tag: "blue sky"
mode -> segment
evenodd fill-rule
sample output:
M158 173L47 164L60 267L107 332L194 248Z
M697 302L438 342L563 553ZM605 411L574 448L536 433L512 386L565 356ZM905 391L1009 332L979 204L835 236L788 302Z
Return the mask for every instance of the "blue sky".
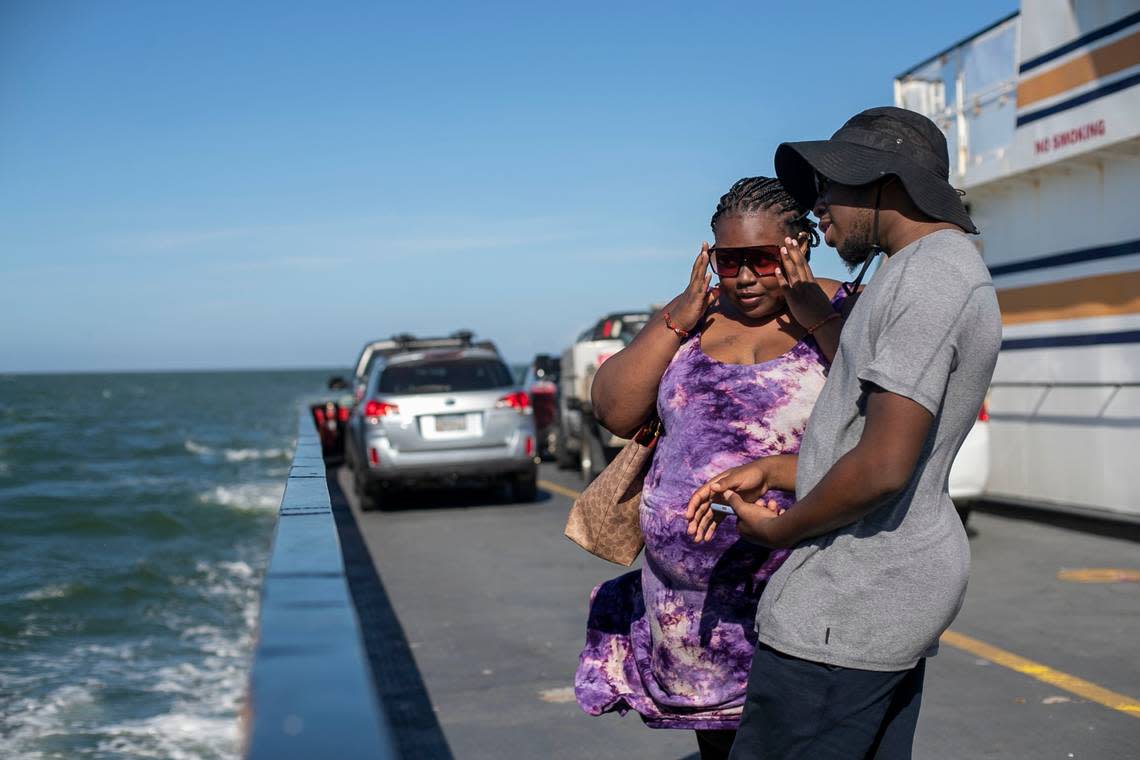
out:
M772 173L773 150L781 140L825 138L854 112L892 100L892 76L1016 9L1011 2L723 3L431 3L147 2L6 0L0 7L0 372L348 365L364 340L400 332L440 333L465 326L495 340L512 361L562 349L578 331L609 311L666 301L682 288L718 198L738 177ZM819 275L839 277L844 271L826 247L813 256Z

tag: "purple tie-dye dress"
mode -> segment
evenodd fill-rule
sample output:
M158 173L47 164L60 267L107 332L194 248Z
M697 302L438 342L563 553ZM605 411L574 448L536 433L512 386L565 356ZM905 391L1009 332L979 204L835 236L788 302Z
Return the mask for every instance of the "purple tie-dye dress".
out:
M646 478L640 510L645 546L643 568L599 585L592 593L586 640L575 678L576 700L589 715L635 710L654 728L734 729L738 726L755 640L755 612L766 581L789 553L784 550L771 551L741 540L735 529L735 517L727 517L709 544L695 544L687 534L684 512L692 493L715 474L760 457L798 451L807 419L825 380L826 360L812 339L802 340L780 357L755 365L724 364L703 353L698 334L682 344L661 379L656 406L665 428ZM793 494L774 490L767 495L784 506L791 506Z

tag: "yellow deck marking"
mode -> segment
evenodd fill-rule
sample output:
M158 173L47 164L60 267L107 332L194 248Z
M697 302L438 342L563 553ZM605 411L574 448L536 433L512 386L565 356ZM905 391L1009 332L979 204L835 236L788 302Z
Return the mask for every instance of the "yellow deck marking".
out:
M1104 688L1078 677L1062 672L952 630L948 630L942 634L941 643L961 650L993 663L1064 690L1088 700L1133 717L1140 718L1140 701L1127 696ZM548 491L566 496L573 499L580 495L578 491L541 479L537 485Z
M572 499L576 499L581 493L574 490L546 480L538 480L537 484L541 488L549 492L565 496Z
M941 636L941 642L986 660L1010 669L1130 716L1140 718L1140 701L1119 693L1114 692L1075 676L1048 667L955 631L949 630Z
M1124 568L1082 568L1063 570L1057 573L1058 580L1080 583L1103 583L1140 582L1140 570Z

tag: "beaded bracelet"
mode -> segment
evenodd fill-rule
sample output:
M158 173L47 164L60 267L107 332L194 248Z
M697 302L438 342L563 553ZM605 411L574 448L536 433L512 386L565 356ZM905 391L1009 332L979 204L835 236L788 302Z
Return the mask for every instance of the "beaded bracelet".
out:
M664 311L665 326L682 339L688 338L689 332L678 327L672 323L670 315L668 311Z
M832 312L814 325L806 329L807 334L811 335L818 329L828 322L834 319L841 318L841 314L837 312Z

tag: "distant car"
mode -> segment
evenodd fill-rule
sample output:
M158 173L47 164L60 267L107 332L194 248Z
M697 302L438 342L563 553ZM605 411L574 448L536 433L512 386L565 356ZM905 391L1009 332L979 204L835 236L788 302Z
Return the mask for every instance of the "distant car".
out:
M465 348L439 348L388 353L374 362L360 398L349 419L346 451L363 509L378 508L390 488L429 485L450 485L460 481L509 482L516 500L530 502L537 498L536 436L530 396L514 382L509 369L495 349L474 346Z
M988 407L984 402L977 419L962 445L952 465L948 483L949 493L963 522L967 522L975 503L983 496L988 478L990 466L990 439Z
M539 455L543 456L553 453L556 434L557 414L557 395L560 370L560 358L544 354L538 354L534 358L524 374L522 383L525 390L530 394L533 407Z

